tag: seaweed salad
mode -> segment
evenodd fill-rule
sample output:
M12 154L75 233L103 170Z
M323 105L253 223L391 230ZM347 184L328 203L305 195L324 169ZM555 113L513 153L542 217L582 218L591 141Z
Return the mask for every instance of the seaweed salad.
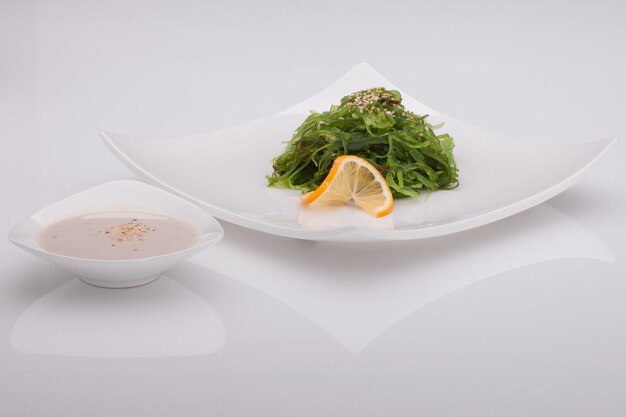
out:
M404 109L400 92L381 88L373 88L356 92L342 98L339 105L332 105L329 110L321 113L312 112L296 130L283 153L272 160L273 173L267 177L270 186L310 192L320 186L328 174L335 159L342 155L356 155L369 161L384 177L395 198L415 197L423 190L451 189L458 187L458 172L453 155L454 141L448 134L435 134L438 127L427 122L428 115L421 116Z

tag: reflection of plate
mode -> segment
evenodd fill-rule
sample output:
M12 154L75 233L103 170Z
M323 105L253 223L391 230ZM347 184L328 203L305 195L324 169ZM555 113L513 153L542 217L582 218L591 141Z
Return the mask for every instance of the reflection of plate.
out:
M349 351L361 351L397 322L423 306L485 278L545 261L572 258L584 258L610 262L615 258L609 248L583 226L548 204L543 204L520 215L482 228L457 235L416 242L393 242L385 245L377 244L352 245L298 241L259 234L252 236L248 230L225 224L225 239L214 251L197 255L190 261L243 282L284 302L320 326Z
M395 87L367 64L360 64L326 90L304 102L275 115L228 128L197 135L175 138L149 139L132 138L110 133L102 133L105 143L127 166L147 180L201 204L214 216L246 227L273 234L304 239L356 241L419 239L453 233L483 225L523 211L552 197L571 186L590 168L616 139L611 139L575 145L550 144L521 141L474 127L434 111L403 93L405 107L419 114L429 114L433 123L445 121L445 131L455 138L456 147L455 154L460 171L461 186L456 190L438 192L412 199L396 201L391 227L381 221L382 227L338 211L337 216L328 215L315 219L315 213L302 214L297 192L271 190L266 187L265 176L271 172L270 159L282 151L284 143L306 115L309 109L324 110L343 96L360 89L376 86Z

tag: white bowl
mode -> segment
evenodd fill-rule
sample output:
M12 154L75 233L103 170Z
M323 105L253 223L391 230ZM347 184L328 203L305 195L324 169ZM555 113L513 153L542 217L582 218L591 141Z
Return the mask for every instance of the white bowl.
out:
M9 240L21 248L56 264L75 274L82 280L92 285L109 288L127 288L146 284L156 279L163 271L221 240L223 236L223 230L217 221L202 209L183 199L167 192L139 181L127 180L118 180L96 186L60 200L37 212L14 227L9 234ZM139 211L157 213L174 217L187 222L198 230L199 238L195 245L183 250L158 256L127 260L96 260L71 257L52 253L41 248L38 242L38 236L41 230L51 224L65 218L89 213L104 211Z

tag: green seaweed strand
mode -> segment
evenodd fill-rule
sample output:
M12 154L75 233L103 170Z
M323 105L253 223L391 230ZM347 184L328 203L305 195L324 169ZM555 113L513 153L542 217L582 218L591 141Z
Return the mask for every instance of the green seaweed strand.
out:
M426 121L428 115L420 116L404 109L399 91L373 88L360 91L342 98L339 105L334 105L327 111L320 113L312 112L296 130L287 144L284 152L272 160L273 173L267 177L269 186L299 190L309 192L319 187L330 171L333 161L340 155L351 154L366 159L378 169L386 180L395 198L415 197L423 190L455 189L458 185L458 170L453 156L454 140L447 134L438 135L433 131L442 125L434 126Z

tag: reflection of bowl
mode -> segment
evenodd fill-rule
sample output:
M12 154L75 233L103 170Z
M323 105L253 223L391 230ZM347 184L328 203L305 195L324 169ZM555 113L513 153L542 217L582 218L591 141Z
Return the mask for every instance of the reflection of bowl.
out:
M175 264L193 255L208 246L219 242L223 236L223 230L217 221L203 210L181 198L157 188L138 181L120 180L106 183L83 191L63 199L39 211L17 225L9 234L9 240L23 249L52 262L78 275L83 281L96 286L115 288L133 287L151 282L161 273ZM198 230L199 238L195 245L183 250L154 257L126 260L96 260L76 258L52 253L42 249L38 243L38 236L41 230L50 224L67 217L101 211L138 211L159 213L183 220L194 226Z
M168 357L210 354L221 350L225 343L225 329L221 318L215 308L204 299L165 275L152 285L124 291L108 291L85 285L76 280L72 280L40 298L23 312L14 326L11 337L12 346L20 353L80 357Z

